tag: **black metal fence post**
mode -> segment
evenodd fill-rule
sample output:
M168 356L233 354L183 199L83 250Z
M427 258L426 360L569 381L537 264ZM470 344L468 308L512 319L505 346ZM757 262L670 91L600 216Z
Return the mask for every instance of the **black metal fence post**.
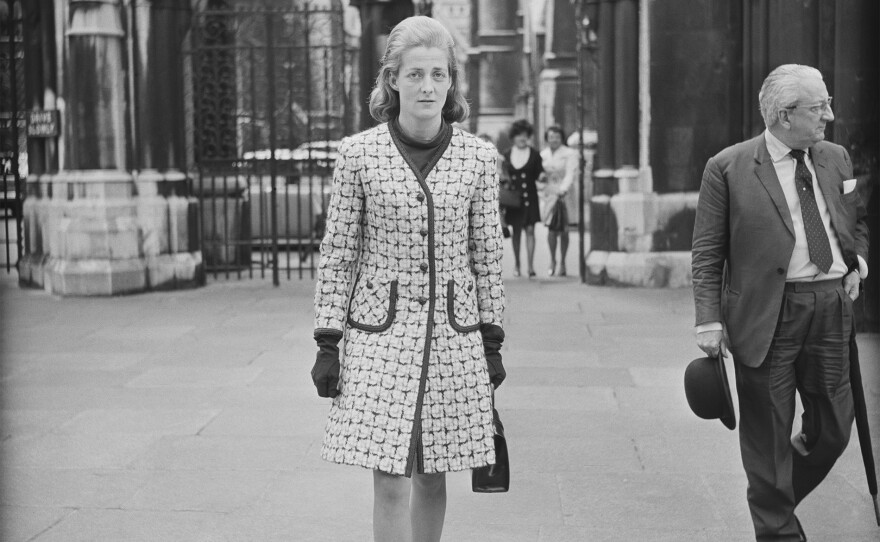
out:
M265 17L266 23L266 54L267 86L267 101L265 114L267 118L269 133L269 146L270 198L271 242L272 264L272 280L274 286L279 286L279 250L277 206L277 172L276 139L275 98L275 65L273 23L273 14L267 13Z

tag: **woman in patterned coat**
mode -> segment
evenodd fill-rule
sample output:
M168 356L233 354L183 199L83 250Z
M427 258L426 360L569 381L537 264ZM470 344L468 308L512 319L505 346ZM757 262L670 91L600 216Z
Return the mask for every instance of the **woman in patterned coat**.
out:
M499 352L504 335L501 327L504 302L500 262L502 253L495 148L450 124L466 119L469 107L460 92L459 73L451 36L435 19L411 16L391 31L380 71L370 101L370 113L383 124L346 139L340 146L317 279L315 336L320 348L312 375L320 395L333 398L321 456L330 461L374 470L374 539L433 541L440 540L446 505L445 473L494 464L492 391L505 377Z

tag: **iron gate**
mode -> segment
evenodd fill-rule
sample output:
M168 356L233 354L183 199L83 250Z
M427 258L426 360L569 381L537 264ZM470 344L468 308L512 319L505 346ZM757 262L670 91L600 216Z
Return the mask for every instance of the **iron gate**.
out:
M323 233L323 217L328 201L336 148L352 117L347 98L352 86L346 78L352 52L346 49L341 2L321 2L321 9L306 2L212 0L194 16L190 54L191 60L193 144L197 172L192 187L200 202L202 246L207 272L215 277L264 277L269 273L277 286L280 276L294 277L315 276L316 251Z
M24 191L22 179L26 176L27 140L24 112L24 53L22 29L23 20L20 1L0 0L0 174L2 181L0 188L0 219L3 223L0 242L3 246L0 256L5 271L9 272L16 267L22 252L22 214Z

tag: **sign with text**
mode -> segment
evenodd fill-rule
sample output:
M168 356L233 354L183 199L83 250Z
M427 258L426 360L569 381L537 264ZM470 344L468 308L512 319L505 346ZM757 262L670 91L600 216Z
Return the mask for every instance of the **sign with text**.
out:
M59 134L59 115L57 110L40 110L36 111L28 111L27 133L28 137L57 137Z

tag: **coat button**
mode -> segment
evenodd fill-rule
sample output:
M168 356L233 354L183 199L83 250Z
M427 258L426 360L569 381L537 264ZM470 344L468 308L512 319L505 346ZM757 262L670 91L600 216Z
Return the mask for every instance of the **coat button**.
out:
M468 284L467 289L468 291L472 291L474 287L473 283L469 283L471 284Z
M525 201L524 204L525 206L529 206L529 201Z
M785 274L785 269L781 268L777 268L777 274L781 275Z
M418 193L420 194L417 194L416 199L420 202L424 201L425 197L422 193Z
M418 302L422 305L423 305L427 302L427 298L423 297L419 297L418 300Z
M424 263L421 263L419 267L422 272L427 272L428 268L428 264Z
M369 281L366 283L366 287L369 289L372 289L374 285L373 284L371 281Z
M527 183L523 183L522 186L522 188L526 189L527 187Z
M420 234L424 237L425 236L427 236L428 232L429 231L425 228L423 228L420 230Z

